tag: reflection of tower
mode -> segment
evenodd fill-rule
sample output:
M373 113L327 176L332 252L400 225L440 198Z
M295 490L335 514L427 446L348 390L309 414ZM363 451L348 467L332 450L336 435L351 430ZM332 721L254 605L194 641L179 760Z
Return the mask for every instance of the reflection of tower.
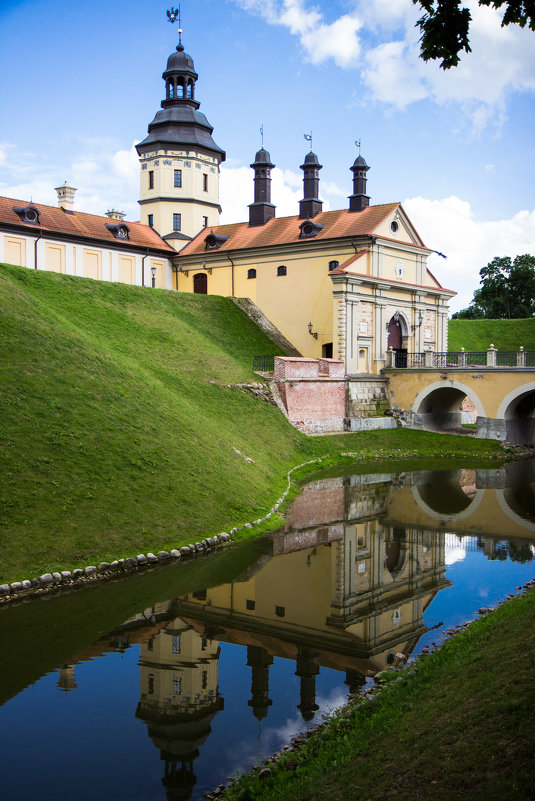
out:
M301 711L301 715L306 722L310 722L313 718L315 713L320 707L315 703L316 690L315 685L316 676L319 672L319 667L314 661L314 657L318 655L315 651L305 646L299 646L296 664L296 670L295 675L299 676L301 680L300 685L300 703L297 708Z
M251 698L247 704L252 707L253 713L259 722L266 717L269 705L272 705L272 700L268 698L269 690L269 668L273 663L273 656L267 652L264 648L257 646L247 646L247 665L252 668Z
M141 694L136 715L148 724L149 735L158 749L165 766L162 782L166 788L168 799L189 799L195 784L194 761L199 755L199 749L211 733L211 720L223 707L223 700L218 693L218 661L220 649L217 641L208 640L177 618L142 647L140 659L140 676Z
M74 664L65 664L59 669L59 673L57 685L58 689L67 693L71 690L76 688L77 686L74 669Z
M350 695L358 693L361 689L365 683L366 679L364 675L358 671L353 669L347 669L346 672L346 678L344 683L348 686Z

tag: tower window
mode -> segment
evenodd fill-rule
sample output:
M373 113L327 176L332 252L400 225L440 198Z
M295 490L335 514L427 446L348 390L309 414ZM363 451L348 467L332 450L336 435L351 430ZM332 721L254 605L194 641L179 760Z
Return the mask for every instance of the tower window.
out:
M248 279L252 279L256 278L256 269L252 268L250 269L249 269L247 273L247 277Z
M208 680L208 671L203 669L202 674L202 689L206 689L207 688Z
M153 674L149 674L148 681L148 694L150 694L150 695L154 694L154 676Z
M181 692L181 677L179 676L174 676L173 679L173 694L178 696Z
M154 172L155 171L151 170L148 173L148 182L149 180L148 188L153 190L154 186Z
M339 263L337 260L333 260L329 262L329 271L331 271L339 267Z
M203 174L203 191L207 192L208 190L208 176L207 174Z
M149 214L148 217L148 225L153 228L154 220L153 214Z
M182 171L179 169L175 169L174 172L174 187L178 188L182 187Z
M172 653L175 654L180 654L181 650L181 639L180 635L173 635L172 640Z
M275 606L275 614L280 617L284 617L285 615L285 607L279 606Z
M208 225L208 218L207 216L203 216L203 227L207 227Z
M181 229L181 214L179 213L174 213L173 216L173 231L180 231Z
M286 276L287 274L287 270L286 266L279 266L277 269L277 276Z

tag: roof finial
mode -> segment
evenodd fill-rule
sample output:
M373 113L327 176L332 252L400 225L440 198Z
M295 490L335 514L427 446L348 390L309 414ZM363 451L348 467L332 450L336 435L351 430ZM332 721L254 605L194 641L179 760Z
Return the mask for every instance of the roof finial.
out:
M173 8L173 7L169 10L167 10L168 21L173 24L178 19L179 46L182 46L181 35L182 35L181 18L181 7L179 3L178 9Z
M361 140L359 139L357 140L355 140L355 145L357 146L358 150L358 154L360 157L361 153Z
M263 123L260 127L261 143L262 149L264 145L264 134Z
M312 152L312 132L311 130L310 134L305 134L303 135L305 140L310 143L310 152Z

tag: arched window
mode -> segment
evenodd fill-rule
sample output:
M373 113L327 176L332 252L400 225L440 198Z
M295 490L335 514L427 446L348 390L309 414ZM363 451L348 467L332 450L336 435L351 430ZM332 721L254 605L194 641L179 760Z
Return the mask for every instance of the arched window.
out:
M167 88L167 95L168 99L172 99L174 96L174 87L172 81L168 81Z
M184 96L184 87L183 80L181 79L177 82L176 91L176 97L181 100Z
M287 267L282 265L277 268L277 276L286 276L287 274Z
M256 269L252 268L250 269L249 269L247 273L247 277L248 279L252 279L256 278Z
M192 98L192 84L189 80L187 86L187 98L190 99Z
M339 263L337 260L333 260L329 262L329 271L331 271L339 267Z

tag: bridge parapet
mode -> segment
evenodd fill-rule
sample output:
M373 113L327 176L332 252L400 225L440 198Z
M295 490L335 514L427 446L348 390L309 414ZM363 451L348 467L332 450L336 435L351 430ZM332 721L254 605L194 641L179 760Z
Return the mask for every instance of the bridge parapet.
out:
M420 352L409 353L390 349L387 353L386 369L438 369L495 368L499 369L508 368L524 368L532 370L535 366L535 351L526 351L521 347L515 351L498 351L492 344L486 351L466 352L463 348L459 351L436 352L431 350Z

